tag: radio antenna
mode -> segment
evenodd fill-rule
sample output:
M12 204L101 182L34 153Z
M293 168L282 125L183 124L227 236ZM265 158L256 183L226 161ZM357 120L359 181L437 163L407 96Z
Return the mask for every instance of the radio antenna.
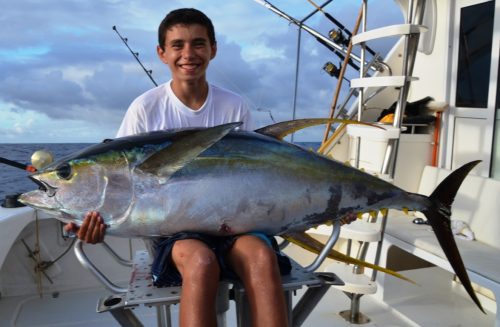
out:
M155 86L159 86L158 85L152 76L152 70L149 70L145 68L145 67L140 60L138 56L139 56L139 53L132 50L128 44L128 39L121 36L115 25L112 28L117 34L126 46L130 52L131 53L142 68L144 71L148 76Z

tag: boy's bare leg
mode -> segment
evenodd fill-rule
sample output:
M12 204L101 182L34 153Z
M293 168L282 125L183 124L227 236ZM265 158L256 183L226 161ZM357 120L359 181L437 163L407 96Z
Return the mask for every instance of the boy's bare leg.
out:
M243 235L238 238L229 252L227 256L228 262L244 283L251 309L253 326L257 326L270 327L275 326L280 327L287 326L287 312L284 294L282 287L280 274L275 253L264 241L257 237L252 235Z
M188 326L192 327L199 326L216 326L216 314L215 303L219 279L220 270L217 259L213 251L207 247L204 243L198 240L190 239L175 241L172 251L172 259L183 279L182 286L182 294L180 302L180 326Z

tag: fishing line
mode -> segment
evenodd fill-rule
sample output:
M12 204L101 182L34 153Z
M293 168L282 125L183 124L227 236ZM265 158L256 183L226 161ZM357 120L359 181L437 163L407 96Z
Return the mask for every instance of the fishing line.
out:
M260 106L255 103L251 97L247 95L247 92L245 92L231 79L229 77L224 71L218 68L217 65L211 65L210 68L214 73L215 74L220 76L222 80L223 80L231 86L234 90L240 94L249 105L251 107L255 108L255 110L259 111ZM261 102L260 100L259 103Z

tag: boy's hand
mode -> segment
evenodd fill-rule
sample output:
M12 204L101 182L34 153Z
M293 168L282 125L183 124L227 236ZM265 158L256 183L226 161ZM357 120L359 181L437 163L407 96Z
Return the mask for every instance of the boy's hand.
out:
M73 223L69 223L64 227L65 231L75 233L79 239L87 243L91 244L102 243L104 239L106 226L102 218L99 213L95 211L91 211L86 214L83 221L81 227Z

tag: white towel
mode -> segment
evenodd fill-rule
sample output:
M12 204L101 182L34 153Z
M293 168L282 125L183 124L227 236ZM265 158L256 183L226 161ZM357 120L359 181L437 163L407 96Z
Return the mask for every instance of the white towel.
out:
M460 238L467 240L471 240L469 241L475 240L474 232L470 229L469 225L465 222L460 220L456 220L452 219L451 222L451 227L453 234Z

